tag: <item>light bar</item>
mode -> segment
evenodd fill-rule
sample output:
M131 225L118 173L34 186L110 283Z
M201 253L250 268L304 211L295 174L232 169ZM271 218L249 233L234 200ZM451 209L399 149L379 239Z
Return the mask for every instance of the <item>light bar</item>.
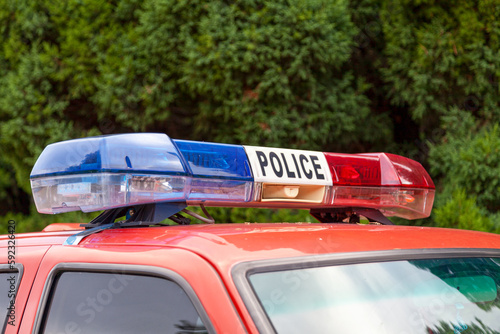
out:
M342 154L286 149L220 144L170 139L166 134L146 134L115 135L72 140L49 145L42 153L31 172L31 183L36 206L40 213L56 213L80 210L86 212L157 202L185 202L189 205L202 203L206 206L319 208L354 207L363 207L379 209L388 216L398 216L410 219L428 217L430 213L434 198L434 185L428 174L418 162L399 156L385 153L361 154Z

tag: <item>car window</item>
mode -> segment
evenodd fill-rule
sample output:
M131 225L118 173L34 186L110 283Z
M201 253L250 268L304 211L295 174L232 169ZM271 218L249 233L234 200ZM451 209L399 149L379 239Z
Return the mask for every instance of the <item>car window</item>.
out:
M18 285L18 272L11 272L0 272L0 318L1 328L5 328L7 322L11 322L11 325L17 325L16 318L16 312L14 302Z
M190 299L182 288L172 281L163 278L138 275L86 272L64 272L57 277L49 299L48 308L45 315L42 333L77 333L81 334L100 333L116 334L129 333L176 333L180 334L199 333L208 333Z
M405 261L329 266L255 273L249 275L250 284L274 328L279 333L426 333L500 333L500 300L499 296L500 278L500 260L492 258L465 258L463 259L440 259Z

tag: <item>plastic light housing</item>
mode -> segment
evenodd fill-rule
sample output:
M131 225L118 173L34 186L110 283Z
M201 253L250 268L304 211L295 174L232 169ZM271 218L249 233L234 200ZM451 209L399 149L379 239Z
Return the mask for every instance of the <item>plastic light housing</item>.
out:
M39 212L46 213L57 213L80 210L87 212L137 204L171 200L184 200L186 190L189 186L189 179L178 152L168 136L161 134L128 134L72 140L53 144L48 146L37 161L31 173L31 184L35 203Z
M414 219L428 217L431 211L434 199L435 187L430 177L423 167L416 161L401 156L385 153L360 154L356 155L325 153L332 175L333 183L330 205L339 207L346 206L375 208L380 210L389 216L397 216L408 219Z
M35 203L40 213L56 213L80 210L86 212L158 202L180 202L190 205L203 204L207 206L288 208L308 209L351 208L374 208L389 216L397 216L411 219L429 217L434 198L434 184L425 170L418 162L396 155L384 153L358 154L342 154L290 149L222 144L170 139L166 134L145 134L115 135L72 140L49 145L41 154L31 173L31 183Z
M182 140L174 140L190 170L192 176L190 189L186 199L189 201L198 201L202 202L213 201L221 201L246 202L250 200L252 191L253 179L247 157L243 147L235 145L208 143Z

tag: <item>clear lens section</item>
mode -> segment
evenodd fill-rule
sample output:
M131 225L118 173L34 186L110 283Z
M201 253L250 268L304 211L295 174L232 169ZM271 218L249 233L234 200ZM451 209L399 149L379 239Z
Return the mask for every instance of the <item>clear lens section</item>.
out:
M301 203L320 203L324 202L326 189L330 187L319 185L293 185L271 184L262 183L262 194L261 201L264 202L276 201L274 202L284 201L292 203L298 202Z
M406 188L396 187L332 187L331 205L338 207L362 207L380 209L386 216L396 216L408 219L415 219L428 217L430 215L434 199L434 189L428 189Z
M227 201L234 202L247 202L251 200L253 182L238 181L230 180L208 179L191 179L191 185L190 192L188 196L188 201L199 201L208 205L211 202Z
M137 204L171 200L186 200L185 190L189 187L187 178L182 176L168 176L141 174L111 173L91 173L89 174L38 178L31 180L31 184L35 203L39 212L52 214L80 210L84 212L89 212Z

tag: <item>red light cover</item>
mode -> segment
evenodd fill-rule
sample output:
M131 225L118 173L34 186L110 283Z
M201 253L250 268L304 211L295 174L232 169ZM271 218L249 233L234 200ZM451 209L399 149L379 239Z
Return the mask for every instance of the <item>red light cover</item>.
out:
M401 156L385 153L357 154L346 154L324 153L332 175L333 186L330 205L338 207L346 206L357 207L369 207L378 209L388 216L397 216L409 219L429 217L434 199L434 184L422 165L415 161Z
M421 164L413 160L400 156L386 153L350 154L324 153L332 174L333 185L384 186L398 186L419 188L434 189L434 184L430 177Z

